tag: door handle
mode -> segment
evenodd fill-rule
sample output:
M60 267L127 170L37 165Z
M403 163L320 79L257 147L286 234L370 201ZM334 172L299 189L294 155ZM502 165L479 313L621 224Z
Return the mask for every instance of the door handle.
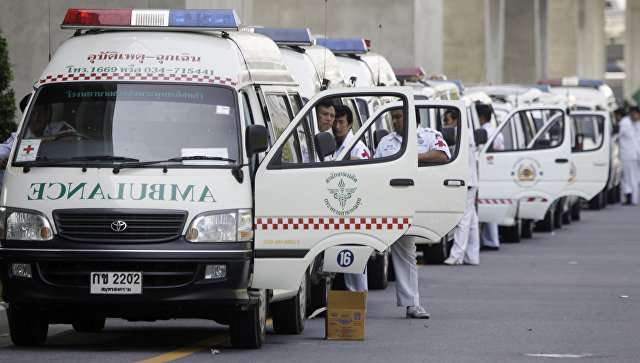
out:
M594 166L605 166L608 164L605 162L594 162L594 164L593 162Z
M555 162L558 163L566 163L570 160L563 158L558 158L560 159L555 159Z
M464 180L456 179L445 179L444 181L444 185L447 186L465 186L465 182Z
M391 179L390 181L390 185L393 186L413 186L414 184L414 183L413 179Z

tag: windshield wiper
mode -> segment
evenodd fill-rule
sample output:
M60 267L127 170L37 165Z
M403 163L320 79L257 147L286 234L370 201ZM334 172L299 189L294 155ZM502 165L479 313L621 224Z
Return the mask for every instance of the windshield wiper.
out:
M119 164L114 166L113 173L117 174L123 168L132 168L150 165L162 163L175 163L185 161L194 160L217 161L224 161L232 163L236 163L236 160L217 156L211 156L197 155L195 156L188 156L172 158L161 160L148 161L136 162L125 163ZM166 165L165 167L165 173L166 171Z
M47 166L60 164L68 162L85 161L113 161L136 162L140 160L128 157L109 155L90 155L88 156L81 156L69 158L56 159L52 159L46 156L38 157L37 160L24 162L19 166L22 166L25 173L29 172L30 168L33 167Z

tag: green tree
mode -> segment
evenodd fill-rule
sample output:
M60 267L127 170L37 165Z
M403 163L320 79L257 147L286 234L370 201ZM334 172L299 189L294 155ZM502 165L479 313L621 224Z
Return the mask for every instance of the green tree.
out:
M13 89L10 88L10 83L13 79L13 75L10 67L8 51L8 45L5 38L2 35L2 30L0 30L0 143L7 139L12 132L16 130L16 125L14 121L15 109L15 97Z

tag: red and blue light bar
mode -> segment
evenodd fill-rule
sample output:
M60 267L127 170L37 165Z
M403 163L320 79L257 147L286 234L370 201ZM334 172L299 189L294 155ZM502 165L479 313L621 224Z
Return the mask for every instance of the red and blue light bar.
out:
M348 38L344 39L330 38L316 38L316 44L324 46L329 49L335 54L362 54L367 53L367 47L365 39L359 38Z
M153 29L190 29L213 30L223 30L238 29L241 24L239 19L234 10L175 10L153 9L69 9L60 28L73 29L132 29L136 28Z
M277 45L302 46L307 46L315 44L315 42L308 28L254 28L254 33L264 35L272 39Z

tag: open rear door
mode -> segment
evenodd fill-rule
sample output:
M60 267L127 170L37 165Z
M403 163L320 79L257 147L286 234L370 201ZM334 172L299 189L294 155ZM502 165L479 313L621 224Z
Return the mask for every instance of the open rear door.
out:
M572 144L570 171L568 182L562 194L577 196L589 200L596 196L606 185L608 178L611 147L611 124L607 113L600 111L573 111L570 115L571 124Z
M479 179L478 212L479 220L483 222L512 223L515 218L542 219L548 208L560 194L566 184L570 166L570 130L565 118L565 112L559 107L527 107L514 109L482 149L479 156ZM500 137L501 145L495 143Z
M256 171L255 180L255 254L252 287L296 290L306 270L316 255L331 247L341 245L353 245L370 246L382 252L408 230L415 211L415 183L417 159L416 135L415 122L411 89L402 87L333 89L321 92L309 101L279 138ZM401 103L406 116L402 146L395 154L381 158L327 161L317 155L312 130L312 115L318 103L327 100L334 101L347 96L360 97L392 97ZM348 265L353 261L343 254L339 264ZM360 128L365 129L371 126L373 118ZM351 146L358 141L358 137L353 137Z

